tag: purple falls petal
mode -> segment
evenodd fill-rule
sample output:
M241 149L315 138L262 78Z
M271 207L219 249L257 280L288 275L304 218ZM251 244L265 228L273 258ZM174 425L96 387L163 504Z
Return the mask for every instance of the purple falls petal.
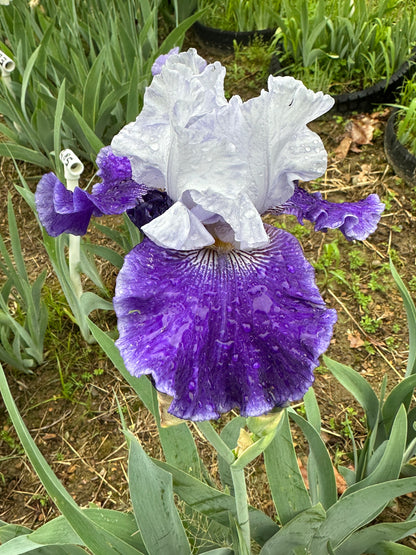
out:
M137 183L132 178L131 164L127 157L116 156L112 151L110 146L102 148L97 157L97 163L99 170L97 174L103 181L94 185L90 198L97 208L104 214L120 214L136 205L136 199L140 198L147 190L145 186Z
M152 374L157 390L175 397L168 411L179 418L197 420L213 419L234 408L239 408L242 416L256 416L303 396L313 381L313 370L318 364L318 358L328 346L337 312L326 307L314 282L314 271L303 255L298 241L287 232L266 226L270 241L269 246L248 252L218 246L185 252L164 249L146 239L129 253L118 277L114 304L118 320L119 337L117 344L129 372L135 376Z
M48 173L42 177L38 184L35 195L36 208L41 222L48 234L55 237L63 233L70 233L74 235L84 235L87 231L88 226L92 215L102 215L91 201L89 197L88 193L77 187L74 192L68 191L65 187L53 173Z
M291 214L295 215L300 223L305 219L314 223L316 231L327 231L327 229L339 229L348 240L365 240L369 235L375 231L385 206L376 194L371 194L366 198L354 203L347 202L343 203L334 203L324 200L319 192L309 193L300 187L296 187L293 196L283 206L283 212L287 214Z

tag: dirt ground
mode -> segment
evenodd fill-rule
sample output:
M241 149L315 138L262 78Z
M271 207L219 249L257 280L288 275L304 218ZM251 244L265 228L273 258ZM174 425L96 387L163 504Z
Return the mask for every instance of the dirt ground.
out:
M320 190L329 201L354 201L376 192L387 205L377 231L363 243L349 243L338 232L314 233L311 226L299 227L292 217L281 217L277 224L285 226L299 237L308 260L317 265L317 281L326 303L338 311L338 321L327 355L358 370L378 392L383 376L388 375L388 390L404 376L408 352L408 333L405 313L401 298L386 265L391 254L398 271L414 295L416 248L414 238L416 214L416 192L396 176L386 161L383 145L383 132L389 112L382 109L373 114L340 117L332 114L310 126L322 136L329 154L329 165L325 176L317 182L304 186L310 190ZM0 180L3 199L8 192L12 195L29 272L34 277L47 267L46 298L50 314L50 321L45 342L45 362L29 376L5 367L10 387L23 418L37 444L60 479L79 505L84 506L91 502L103 507L124 510L130 507L126 479L126 445L122 434L116 399L120 402L127 423L151 455L161 456L156 427L152 418L97 345L87 345L65 309L65 302L47 258L35 218L13 186L19 181L16 169L9 160L3 158L0 169ZM48 497L23 453L4 408L0 400L0 520L35 528L58 514ZM324 437L336 463L344 459L351 446L345 430L349 420L359 443L364 433L362 414L351 397L323 366L316 371L315 390L323 416ZM273 516L274 510L266 484L262 460L258 459L248 469L250 502ZM404 519L412 507L415 498L408 496L388 507L384 516L386 520ZM217 476L217 462L205 442L195 431L195 436L203 458L213 475ZM41 169L18 163L33 190L41 174ZM94 319L102 329L115 329L116 321L112 314L97 314ZM4 202L0 209L0 233L7 237L7 210ZM107 285L113 291L116 272L109 266L102 266ZM348 140L355 124L369 144ZM304 458L304 443L298 430L294 429L300 459ZM416 542L410 537L406 545L416 547Z

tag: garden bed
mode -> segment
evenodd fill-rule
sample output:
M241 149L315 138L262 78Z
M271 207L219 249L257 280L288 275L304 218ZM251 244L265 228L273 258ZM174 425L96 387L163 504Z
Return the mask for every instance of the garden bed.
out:
M4 194L11 193L20 228L25 257L33 278L47 266L47 302L50 313L50 322L45 345L46 361L29 376L6 369L13 396L32 435L55 472L78 503L85 507L90 501L106 508L126 509L129 505L126 484L126 448L121 431L116 399L120 402L128 427L139 437L148 453L160 457L156 426L152 418L99 348L85 343L65 308L65 303L43 247L40 232L31 212L14 188L18 176L12 161L3 159L1 167ZM354 201L376 191L387 206L377 231L364 243L350 244L338 232L314 233L308 225L301 227L289 216L278 219L278 224L289 228L299 237L308 260L318 265L317 280L325 302L338 311L338 321L327 355L356 369L376 388L387 374L389 390L404 375L408 352L408 337L404 308L387 266L390 251L398 271L412 291L416 289L414 265L415 257L414 229L416 217L416 195L393 173L386 160L383 148L384 119L379 120L379 129L370 143L349 151L343 159L337 158L336 151L345 134L346 119L332 117L314 123L313 128L322 138L329 153L329 166L326 175L319 181L308 185L309 190L319 190L330 201ZM0 435L0 520L35 527L57 514L22 451L0 402L2 421ZM316 371L315 389L323 417L325 439L336 463L351 447L346 429L349 421L358 439L364 432L361 415L352 399L324 367ZM249 494L251 503L273 516L273 506L264 487L264 466L257 461L249 467ZM217 464L205 442L195 433L204 461L216 476ZM39 170L25 164L17 164L33 188L40 176ZM116 322L113 316L94 314L94 320L104 329L114 329ZM7 233L7 211L3 204L0 209L0 231L3 236ZM116 275L105 266L104 273L108 287L113 291ZM391 519L402 519L401 506L389 508ZM301 435L297 433L298 455L302 460L304 445ZM245 99L253 92L242 85L241 92ZM409 538L406 544L416 548L416 542ZM414 503L409 496L400 503ZM107 223L118 222L114 216Z

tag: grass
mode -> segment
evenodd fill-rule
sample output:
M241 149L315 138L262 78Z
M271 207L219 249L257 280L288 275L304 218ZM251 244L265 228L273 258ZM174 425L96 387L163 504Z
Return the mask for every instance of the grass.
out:
M416 77L412 80L407 80L403 87L398 103L398 111L396 119L397 135L400 142L416 157Z
M202 18L202 22L211 27L223 30L240 32L241 31L263 30L276 27L277 23L276 15L279 11L281 2L278 0L226 0L222 2L218 2L211 0L199 0L198 5L199 9L207 9Z
M282 9L278 19L279 28L278 37L283 45L283 54L281 58L284 71L302 80L310 88L336 94L358 90L368 87L383 79L388 79L410 56L412 47L416 40L416 22L412 5L404 3L398 3L388 0L381 2L358 0L353 3L345 0L328 2L324 0L308 3L301 0L282 0ZM409 38L405 42L403 36Z

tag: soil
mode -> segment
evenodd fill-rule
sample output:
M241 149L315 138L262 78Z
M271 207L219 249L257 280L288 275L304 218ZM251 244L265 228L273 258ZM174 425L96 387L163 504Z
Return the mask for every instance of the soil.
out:
M33 191L42 172L37 168L3 159L0 166L3 198L10 192L18 221L23 249L29 272L33 279L47 268L45 297L51 315L45 342L45 361L30 374L22 374L5 365L6 375L16 403L32 436L56 474L81 507L93 503L102 507L125 510L130 508L126 479L127 451L117 406L117 398L128 425L153 457L162 457L155 422L98 346L85 343L65 307L65 302L43 246L39 228L32 212L15 188L19 181L17 170L22 171ZM317 182L304 186L310 190L319 190L330 202L355 201L377 192L387 205L376 232L362 243L346 241L338 232L314 233L310 225L300 229L292 217L279 217L277 225L284 225L299 237L310 263L318 264L317 281L326 304L338 311L338 321L327 355L335 360L351 366L367 379L378 393L383 377L388 376L388 390L401 380L405 372L408 353L408 332L402 300L386 265L391 255L399 272L414 297L416 192L393 173L386 160L383 147L383 131L388 113L381 111L369 116L375 131L368 144L350 143L348 152L340 153L339 147L351 126L347 119L332 115L313 123L312 128L319 133L329 153L329 165L325 176ZM23 452L5 410L4 404L0 400L0 520L35 528L59 513L48 497ZM314 388L322 413L325 440L336 463L347 460L345 454L352 449L346 430L346 418L350 422L358 443L364 439L363 413L350 395L323 366L317 368ZM262 460L258 459L248 468L249 497L252 504L275 517L274 510L267 487ZM383 515L384 520L403 520L412 508L415 498L411 495L396 501ZM217 463L209 448L199 435L194 434L203 459L217 479ZM94 314L94 320L104 330L116 329L115 317L106 313ZM110 293L114 288L116 271L99 261ZM6 203L0 206L0 231L3 238L8 236ZM302 461L306 454L305 443L295 427L293 431ZM245 99L254 93L241 85L239 92ZM406 545L416 547L415 538L407 538ZM107 220L117 225L118 221L115 217ZM222 59L216 53L211 59ZM98 236L96 230L91 240Z

